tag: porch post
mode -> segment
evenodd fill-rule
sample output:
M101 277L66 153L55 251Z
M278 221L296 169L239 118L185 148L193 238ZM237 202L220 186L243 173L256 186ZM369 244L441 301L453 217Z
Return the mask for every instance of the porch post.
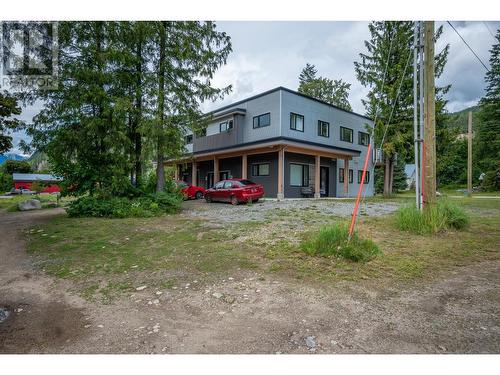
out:
M174 165L175 169L174 170L174 180L178 181L179 179L179 166L176 162Z
M320 198L320 157L321 156L317 155L315 157L315 185L314 198Z
M278 183L277 190L277 199L280 200L284 199L284 150L282 147L278 152L278 178L277 185Z
M214 184L218 182L219 182L219 159L216 157L214 157Z
M197 186L197 163L198 162L194 161L192 163L192 179L191 183L193 186Z
M242 167L241 178L243 179L247 179L247 171L248 167L247 162L247 156L248 155L244 154L242 156Z
M349 179L349 160L350 159L346 158L344 160L344 196L347 197L348 197Z

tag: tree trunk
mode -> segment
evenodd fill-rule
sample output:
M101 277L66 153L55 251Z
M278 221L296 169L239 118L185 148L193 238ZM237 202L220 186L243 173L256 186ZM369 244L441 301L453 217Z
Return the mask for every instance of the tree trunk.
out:
M394 160L391 156L390 165L390 169L389 184L388 191L389 191L391 195L393 192L394 172L395 161Z
M385 157L384 176L384 181L383 196L387 198L388 197L389 197L391 193L390 186L390 181L391 175L390 177L391 163L391 159L390 157L386 155Z
M136 85L136 111L134 139L134 149L135 153L134 157L135 167L134 165L135 175L135 187L140 186L141 181L142 177L142 164L141 160L142 148L142 144L141 131L139 130L140 124L142 117L142 67L143 63L142 52L142 41L140 38L137 44L136 55L137 60L136 67L137 80Z
M158 120L157 153L157 159L156 176L157 180L156 187L156 192L162 192L164 189L164 172L163 153L164 144L163 140L164 136L164 126L165 110L164 106L165 102L165 59L166 35L165 20L159 23L160 36L159 55L159 70L158 74L159 78L158 105Z

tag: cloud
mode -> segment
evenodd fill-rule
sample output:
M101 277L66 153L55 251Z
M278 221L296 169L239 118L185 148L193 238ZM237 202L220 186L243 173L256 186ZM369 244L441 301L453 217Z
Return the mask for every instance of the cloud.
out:
M368 22L317 22L265 21L259 22L234 21L230 22L219 22L217 27L231 35L233 50L226 64L214 75L213 84L219 87L233 85L233 91L221 101L203 103L202 110L207 111L279 86L284 86L295 90L298 86L298 75L307 62L316 65L319 74L334 79L342 79L352 84L349 99L354 111L364 113L365 111L361 101L369 91L356 80L353 62L359 60L359 53L366 51L364 41L369 38ZM485 85L484 78L485 70L452 29L445 22L437 22L435 27L444 24L444 31L436 46L436 51L440 51L446 44L450 43L450 52L445 70L437 83L439 85L452 84L452 88L447 95L449 111L457 111L475 104L484 94ZM454 25L485 63L488 63L490 49L494 39L483 22L465 22L452 21ZM21 118L31 122L31 117L39 111L40 107L39 103L33 107L26 108ZM500 22L488 22L489 29L494 33L500 26Z

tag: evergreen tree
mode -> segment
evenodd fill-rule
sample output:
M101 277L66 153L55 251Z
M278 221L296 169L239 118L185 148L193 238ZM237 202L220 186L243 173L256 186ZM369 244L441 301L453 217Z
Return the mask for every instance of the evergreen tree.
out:
M490 52L490 70L486 74L485 80L487 83L486 93L480 102L480 109L479 116L481 121L475 132L475 157L477 160L477 165L481 173L485 173L483 184L486 189L493 190L500 190L500 30L497 30L496 37L497 42L493 46Z
M214 100L222 97L230 91L231 87L217 88L212 86L211 81L216 70L225 63L229 54L232 50L230 38L226 33L218 31L214 22L181 22L161 21L155 23L154 56L155 75L157 79L157 91L156 114L151 126L149 135L156 141L156 161L157 191L162 191L164 187L164 159L180 156L183 151L183 136L189 130L196 131L198 127L203 125L201 118L200 103L206 100Z
M344 109L351 111L352 108L348 100L349 92L351 85L345 82L341 79L337 80L333 80L322 77L316 77L317 70L314 65L307 63L299 76L299 86L298 91L304 94L321 100Z
M125 124L129 102L128 93L120 89L118 76L115 65L117 53L110 22L93 22L62 22L59 26L59 89L54 91L39 91L36 96L45 102L45 106L35 118L34 123L30 130L35 148L46 152L54 172L64 177L64 182L75 194L92 193L97 191L115 194L125 194L129 186L128 175L131 165L128 153L130 142Z
M360 53L360 61L354 62L357 79L366 87L370 88L367 99L363 101L367 116L377 118L374 130L375 147L382 147L385 161L384 174L384 195L390 195L393 190L392 182L395 165L395 156L398 155L398 160L412 161L413 149L413 74L411 66L411 60L413 56L413 22L405 21L377 21L369 24L371 39L364 42L368 53ZM442 135L445 102L443 95L449 90L450 86L436 87L436 132L438 140ZM435 72L436 78L442 74L449 50L448 44L442 51L435 55ZM435 39L439 38L442 33L442 26L435 32ZM390 118L390 122L384 139L385 130ZM397 102L398 88L401 86ZM386 66L385 83L383 80ZM383 139L385 144L380 145ZM393 105L394 110L391 116Z
M12 148L12 137L8 133L14 130L20 129L23 124L20 120L12 117L14 115L21 115L21 109L18 104L17 99L6 91L0 91L0 155L6 152Z

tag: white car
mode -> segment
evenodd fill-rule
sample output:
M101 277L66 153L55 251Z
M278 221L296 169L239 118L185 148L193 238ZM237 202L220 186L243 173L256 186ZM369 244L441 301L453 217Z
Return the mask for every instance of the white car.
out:
M29 189L21 189L21 194L24 194L31 195L36 193L34 192Z

